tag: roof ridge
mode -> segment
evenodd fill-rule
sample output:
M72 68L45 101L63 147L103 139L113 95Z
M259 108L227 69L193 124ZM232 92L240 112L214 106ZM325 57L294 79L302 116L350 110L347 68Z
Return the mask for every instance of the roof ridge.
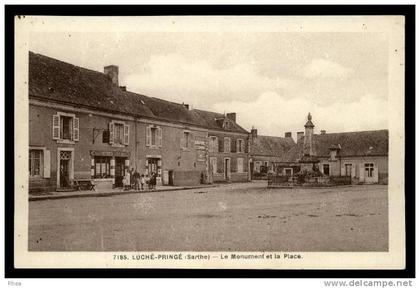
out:
M387 129L379 129L375 130L369 130L355 131L337 132L328 133L322 134L313 134L316 136L335 135L338 134L349 134L364 133L381 132L389 132L389 130Z
M34 51L29 51L30 55L31 53L35 56L37 56L43 58L47 58L53 61L59 62L66 65L78 68L79 69L94 73L101 75L103 77L107 77L107 75L102 72L95 70L94 70L80 66L55 58L38 53L32 52Z
M286 137L278 136L264 135L258 135L258 137L266 137L273 138L288 139L293 137Z

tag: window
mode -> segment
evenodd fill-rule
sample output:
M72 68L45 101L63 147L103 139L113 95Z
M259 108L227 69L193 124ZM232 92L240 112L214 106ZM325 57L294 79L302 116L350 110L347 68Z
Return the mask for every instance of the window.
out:
M329 164L323 164L323 174L326 175L330 175L330 169Z
M244 141L243 139L238 139L237 142L237 150L236 148L237 153L243 153L245 152L245 148Z
M210 164L212 171L213 175L215 173L217 173L217 157L210 157Z
M224 140L224 152L227 153L231 152L231 139L229 137L225 137Z
M94 173L94 178L109 178L111 177L110 172L110 167L111 157L109 157L95 156L94 159L95 168Z
M189 148L190 137L190 133L186 131L183 132L182 148Z
M76 118L74 114L65 113L61 112L56 113L58 114L53 115L53 139L56 140L75 141L79 141L79 118Z
M267 161L265 161L264 164L265 167L268 167L269 162Z
M218 138L216 136L212 136L210 137L209 146L209 152L214 153L218 152Z
M352 176L352 164L345 164L345 176Z
M365 176L368 177L373 177L374 168L374 164L372 163L365 163Z
M60 130L60 137L61 139L65 139L72 140L72 123L73 118L71 117L61 116L60 119L60 125L61 123Z
M237 172L240 173L244 172L243 162L243 158L237 158Z
M152 146L156 146L157 140L157 128L155 127L151 127L151 144Z
M102 136L102 143L109 143L110 141L110 135L109 131L103 131Z
M114 138L113 143L115 144L119 144L123 145L124 143L124 125L120 123L114 123Z
M292 176L293 172L293 169L291 168L285 168L284 170L284 174L287 176Z
M336 160L337 152L336 150L331 150L330 153L330 160L336 161L334 160Z
M43 167L42 166L42 154L43 150L30 150L29 153L29 176L32 177L42 176Z
M261 166L262 166L262 162L260 161L256 161L254 165L254 171L260 172Z
M162 147L162 128L157 126L152 125L147 127L146 128L146 146L151 147Z
M116 121L114 120L109 123L109 143L113 145L119 146L124 145L129 145L129 125L125 124L125 122L121 121Z

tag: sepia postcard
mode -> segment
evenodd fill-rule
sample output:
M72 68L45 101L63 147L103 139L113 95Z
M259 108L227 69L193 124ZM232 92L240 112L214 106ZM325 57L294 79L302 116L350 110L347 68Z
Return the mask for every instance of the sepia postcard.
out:
M247 269L405 269L405 261L404 116L405 16L135 16L125 17L27 16L15 17L15 203L14 257L16 268L154 268Z

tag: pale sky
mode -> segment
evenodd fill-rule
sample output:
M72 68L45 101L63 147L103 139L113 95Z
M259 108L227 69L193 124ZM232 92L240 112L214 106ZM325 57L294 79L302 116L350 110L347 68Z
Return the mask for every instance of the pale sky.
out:
M101 72L104 66L112 64L120 66L119 82L131 91L180 103L188 103L194 108L220 112L236 112L238 124L249 130L254 125L262 135L282 136L289 131L295 136L297 131L303 131L307 113L312 112L316 134L320 129L335 132L387 129L388 69L388 42L386 33L372 32L265 32L258 31L220 32L216 30L209 32L183 31L174 32L150 31L122 31L82 32L69 25L68 29L52 32L34 32L30 33L29 50L76 65Z

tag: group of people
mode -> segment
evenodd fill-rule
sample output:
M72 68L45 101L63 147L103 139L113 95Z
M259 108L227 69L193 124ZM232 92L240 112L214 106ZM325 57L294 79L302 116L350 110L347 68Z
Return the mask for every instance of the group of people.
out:
M147 185L148 190L152 190L156 189L156 182L157 176L155 172L152 172L151 176L149 177L139 173L138 171L132 168L130 169L125 171L124 177L123 178L123 182L124 190L132 190L130 189L139 190L145 190Z

